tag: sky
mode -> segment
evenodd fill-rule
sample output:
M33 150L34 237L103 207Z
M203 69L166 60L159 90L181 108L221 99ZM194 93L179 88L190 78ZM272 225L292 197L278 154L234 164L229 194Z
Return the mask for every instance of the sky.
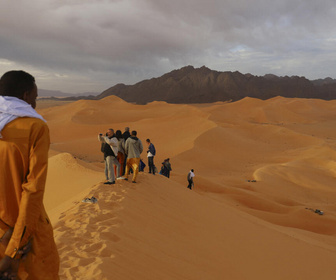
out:
M204 66L217 71L238 71L244 74L249 73L260 76L267 74L274 74L280 76L304 76L310 80L329 77L336 79L336 5L335 0L138 0L0 0L0 76L8 70L25 70L35 77L38 87L49 90L58 90L69 93L95 92L99 93L119 83L131 85L146 79L160 76L175 69L190 65L196 68Z

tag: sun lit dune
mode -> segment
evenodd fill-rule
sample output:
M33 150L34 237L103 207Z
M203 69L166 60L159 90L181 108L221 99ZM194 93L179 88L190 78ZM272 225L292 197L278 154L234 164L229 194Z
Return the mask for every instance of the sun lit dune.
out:
M290 99L279 97L264 101L250 98L231 103L197 104L190 105L153 102L146 105L133 105L112 96L98 101L79 101L38 110L48 122L51 135L51 145L45 203L55 229L55 236L61 259L61 279L237 279L312 279L333 279L336 272L335 262L336 254L336 134L335 130L336 102L310 99ZM104 185L104 165L97 134L103 133L109 128L124 130L126 126L138 131L138 136L144 144L143 160L147 164L145 139L150 138L157 150L155 164L159 169L163 160L169 156L173 170L170 179L157 175L148 174L148 168L139 174L137 185L122 180L111 186ZM191 167L195 169L195 187L193 191L188 190L186 176ZM83 203L83 198L95 196L98 200L97 204ZM323 211L323 215L319 214L316 209Z

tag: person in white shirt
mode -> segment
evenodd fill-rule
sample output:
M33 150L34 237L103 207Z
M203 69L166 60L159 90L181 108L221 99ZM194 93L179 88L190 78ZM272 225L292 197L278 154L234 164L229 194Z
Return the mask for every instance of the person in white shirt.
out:
M189 173L188 174L187 178L188 182L188 188L191 189L192 189L192 188L194 185L193 178L195 177L194 170L195 169L191 169Z

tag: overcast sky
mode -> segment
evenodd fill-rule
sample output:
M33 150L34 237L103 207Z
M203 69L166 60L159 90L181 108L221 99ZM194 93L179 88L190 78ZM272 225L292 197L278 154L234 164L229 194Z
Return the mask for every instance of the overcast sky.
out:
M118 83L134 84L142 80L160 76L175 69L190 65L197 67L206 66L211 69L219 71L238 71L244 74L263 75L270 73L280 76L289 76L296 75L314 79L329 77L336 78L336 0L155 0L0 0L0 75L9 70L16 69L26 70L35 76L39 88L73 93L88 92L100 92Z

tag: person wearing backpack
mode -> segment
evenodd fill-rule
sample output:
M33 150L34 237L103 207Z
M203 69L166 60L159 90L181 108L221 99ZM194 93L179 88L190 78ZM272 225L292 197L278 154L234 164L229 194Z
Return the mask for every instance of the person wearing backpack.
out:
M151 143L150 139L147 139L146 142L148 145L147 155L148 159L149 173L153 173L154 176L155 174L155 168L154 161L154 157L156 153L155 146Z

